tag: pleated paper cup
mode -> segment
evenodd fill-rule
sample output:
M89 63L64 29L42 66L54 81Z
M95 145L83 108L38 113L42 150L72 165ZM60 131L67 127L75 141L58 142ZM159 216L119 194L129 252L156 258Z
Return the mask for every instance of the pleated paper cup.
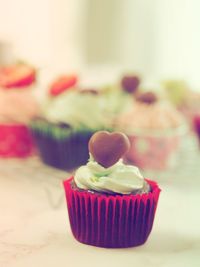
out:
M152 229L153 224L160 191L160 189L156 183L146 179L152 190L148 193L133 195L122 195L118 194L114 195L103 194L79 189L73 185L73 177L72 177L64 182L64 187L66 196L69 218L72 232L74 236L79 242L93 246L109 248L122 248L138 246L145 243Z
M32 134L40 154L42 161L49 166L64 170L70 171L82 165L86 164L89 158L88 143L90 139L94 132L85 131L81 132L73 132L65 136L60 135L59 130L56 136L52 135L51 126L50 126L48 131L43 131L36 129L32 129Z
M175 166L177 161L177 157L183 136L188 132L187 126L184 124L176 129L169 129L165 131L161 130L162 131L136 131L131 133L127 135L130 141L131 146L128 152L125 154L124 159L126 162L137 166L142 169L147 170L160 171L168 169Z
M137 166L142 169L147 170L165 170L175 165L177 152L180 144L180 136L159 137L149 136L128 136L131 144L131 148L125 156L125 161L129 163Z
M65 123L53 123L41 118L35 118L30 124L30 128L36 145L40 154L41 158L45 164L63 170L72 171L78 167L87 163L89 156L88 143L92 135L100 129L92 129L86 128L74 129L69 125Z

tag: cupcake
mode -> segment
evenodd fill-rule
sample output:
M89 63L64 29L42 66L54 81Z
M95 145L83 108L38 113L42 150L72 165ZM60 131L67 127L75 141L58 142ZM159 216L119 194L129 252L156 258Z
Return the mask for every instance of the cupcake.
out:
M119 114L128 110L132 107L133 103L133 100L139 89L140 82L140 78L138 76L134 75L124 75L118 83L113 85L102 88L101 93L102 91L102 96L104 100L107 114L110 117L111 121L115 119Z
M76 171L75 175L64 182L64 186L71 229L74 236L79 242L94 246L109 248L122 248L138 246L145 243L152 229L155 214L160 191L158 185L154 182L143 178L138 168L134 166L125 165L121 159L130 146L128 138L123 134L118 132L112 133L101 131L94 134L89 141L90 158L87 164L81 167Z
M136 165L143 169L152 170L162 170L168 168L173 162L174 156L179 146L180 138L185 131L185 127L184 120L177 110L172 107L169 103L161 101L158 98L153 92L139 93L132 108L132 110L119 116L115 123L115 127L126 133L128 136L131 144L131 148L125 156L126 161Z
M105 114L104 103L101 98L95 90L81 90L76 86L77 78L74 76L67 76L61 80L59 77L58 82L54 82L50 90L50 94L45 102L44 102L40 116L32 120L31 127L34 138L40 152L42 160L47 164L53 167L66 170L72 170L81 165L86 163L89 157L88 146L88 142L92 134L98 130L103 129L107 129L109 125L109 121Z
M171 102L185 117L189 123L192 128L193 126L193 121L197 114L198 116L200 112L200 94L190 89L189 85L184 81L180 80L170 80L168 81L163 82L163 86L165 91L168 98Z
M36 101L32 93L31 87L35 81L36 77L36 71L30 66L23 64L18 64L14 66L4 67L0 67L0 157L25 157L29 156L34 152L34 148L30 132L27 126L32 118L35 117L38 111L38 106Z

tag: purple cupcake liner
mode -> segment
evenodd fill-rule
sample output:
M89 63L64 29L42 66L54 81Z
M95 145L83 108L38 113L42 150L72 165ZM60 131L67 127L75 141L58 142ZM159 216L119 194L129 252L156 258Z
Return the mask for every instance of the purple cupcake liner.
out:
M39 151L41 157L44 163L48 165L59 169L66 170L72 170L78 167L87 163L89 157L88 144L90 138L94 132L81 132L73 133L68 136L64 138L55 138L54 136L46 134L45 132L39 131L33 129L32 132L34 139Z
M64 182L69 217L72 233L77 240L82 243L99 247L112 248L122 248L138 246L144 244L150 234L153 224L155 214L160 191L158 185L154 182L147 180L151 188L151 192L140 195L111 195L89 192L91 191L80 190L72 185L73 177Z

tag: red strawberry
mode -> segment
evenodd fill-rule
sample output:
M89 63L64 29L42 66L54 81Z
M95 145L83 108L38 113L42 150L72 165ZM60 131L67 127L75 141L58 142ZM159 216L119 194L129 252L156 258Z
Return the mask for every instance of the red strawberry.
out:
M78 80L77 76L73 75L64 75L66 76L61 76L53 82L51 86L50 87L50 93L52 96L56 96L71 88L76 84Z
M31 85L36 79L36 72L34 68L30 66L23 64L19 64L17 65L0 68L0 86L4 87L4 88L23 87Z

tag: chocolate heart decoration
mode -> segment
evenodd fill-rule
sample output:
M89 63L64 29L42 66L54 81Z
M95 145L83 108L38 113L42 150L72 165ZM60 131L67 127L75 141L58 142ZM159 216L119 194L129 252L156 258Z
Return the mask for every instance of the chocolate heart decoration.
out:
M124 76L121 81L122 88L127 92L131 94L131 93L135 93L138 89L139 83L140 85L140 81L139 77L135 76Z
M142 93L137 95L136 98L137 101L142 102L146 104L152 104L156 102L157 102L158 99L155 93L149 91L149 92Z
M101 165L106 168L110 167L116 163L128 150L130 146L130 143L128 138L125 134L118 132L110 133L106 131L99 131L94 134L91 138L89 142L89 150L95 160Z

